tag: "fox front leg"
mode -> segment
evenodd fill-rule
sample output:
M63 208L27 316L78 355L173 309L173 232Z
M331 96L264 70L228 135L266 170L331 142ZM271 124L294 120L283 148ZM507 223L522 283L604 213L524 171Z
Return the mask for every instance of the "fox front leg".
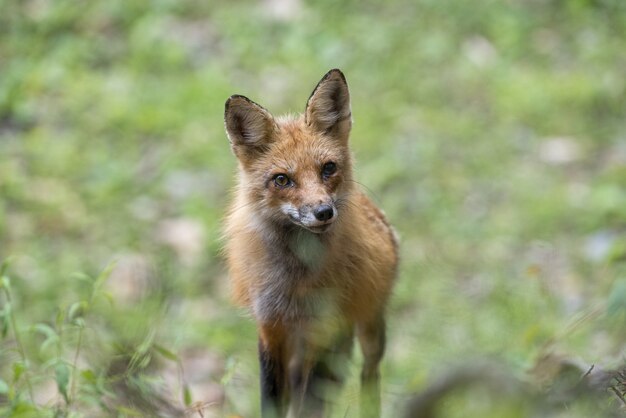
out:
M379 364L384 354L386 338L385 335L385 323L382 315L378 315L373 321L366 323L358 324L357 329L357 334L363 354L364 360L361 376L361 417L366 418L370 418L379 417L381 412L380 399L380 377Z
M265 342L259 337L259 361L261 396L261 416L264 418L283 418L286 412L287 394L285 376L285 369L281 351L277 347L273 347Z
M307 344L302 335L297 335L294 340L295 344L294 356L291 359L289 365L289 374L291 397L288 414L288 418L321 418L323 413L324 404L322 398L315 396L312 390L312 371L315 355L315 351L311 345Z

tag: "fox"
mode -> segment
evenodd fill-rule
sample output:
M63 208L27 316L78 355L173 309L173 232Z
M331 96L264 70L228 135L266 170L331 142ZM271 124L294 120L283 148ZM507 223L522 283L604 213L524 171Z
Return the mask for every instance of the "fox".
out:
M224 253L234 301L249 312L257 325L262 417L327 417L330 402L343 382L356 335L363 355L360 403L361 417L380 417L380 363L384 355L386 339L385 312L398 269L398 243L397 234L382 212L365 194L353 177L353 158L349 146L352 116L348 84L341 70L332 68L319 82L311 94L302 114L275 117L265 108L242 95L232 95L225 103L225 128L232 152L238 161L237 183L224 226Z

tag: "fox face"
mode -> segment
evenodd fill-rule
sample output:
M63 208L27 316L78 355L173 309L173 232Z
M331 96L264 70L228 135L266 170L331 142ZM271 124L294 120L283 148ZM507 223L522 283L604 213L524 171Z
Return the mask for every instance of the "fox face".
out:
M296 118L290 117L275 118L265 109L244 96L237 95L229 97L225 107L225 123L232 150L238 159L243 180L240 184L248 198L246 204L255 205L255 212L267 220L286 225L295 225L317 234L329 231L340 216L341 209L352 186L352 167L348 141L351 125L351 114L348 87L342 72L332 69L318 84L307 102L304 114Z

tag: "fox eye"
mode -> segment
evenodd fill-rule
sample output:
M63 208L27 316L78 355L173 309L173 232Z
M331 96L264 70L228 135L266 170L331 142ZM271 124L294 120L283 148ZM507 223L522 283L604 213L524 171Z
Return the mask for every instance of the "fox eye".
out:
M328 177L332 175L337 171L337 167L335 163L331 161L332 162L329 162L325 163L322 169L322 174L324 177Z
M291 181L287 175L283 174L277 174L274 178L274 184L278 187L282 188L286 187L290 185Z

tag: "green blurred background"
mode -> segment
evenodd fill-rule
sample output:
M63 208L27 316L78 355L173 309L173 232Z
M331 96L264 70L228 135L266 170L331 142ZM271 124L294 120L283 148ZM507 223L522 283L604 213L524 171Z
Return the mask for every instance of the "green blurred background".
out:
M252 1L0 0L0 261L6 260L0 303L0 412L6 416L171 416L170 404L187 410L189 416L258 416L256 332L249 317L229 303L228 282L220 255L220 229L237 165L223 130L223 105L230 94L244 94L277 114L302 111L311 90L327 69L341 67L350 84L354 122L351 144L357 160L356 175L374 201L382 207L401 235L402 265L389 313L389 342L383 369L384 417L398 417L410 395L427 387L443 372L484 358L497 361L510 376L542 391L557 373L540 361L568 360L609 369L626 364L626 3L620 0L390 0L386 1L276 0ZM495 403L488 393L459 393L439 407L444 416L531 417L534 411L516 401ZM359 352L355 352L354 373L335 412L340 417L357 417ZM567 412L545 412L545 416L588 416L597 407L575 401Z

